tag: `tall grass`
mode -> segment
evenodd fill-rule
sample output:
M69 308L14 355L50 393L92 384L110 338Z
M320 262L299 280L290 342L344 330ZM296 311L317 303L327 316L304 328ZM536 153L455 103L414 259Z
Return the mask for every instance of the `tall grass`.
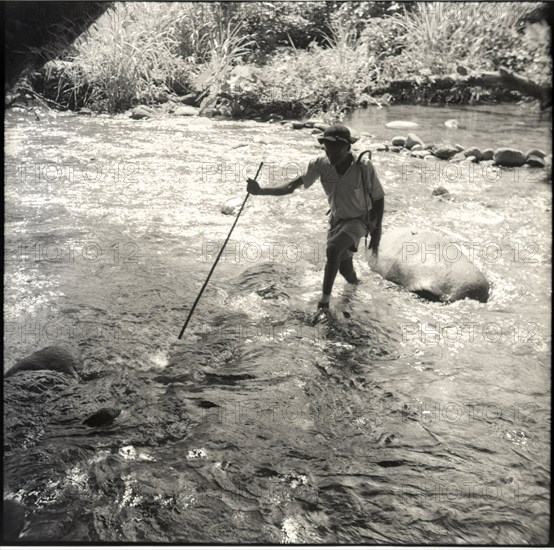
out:
M393 17L402 30L402 38L404 46L402 53L403 62L401 70L405 70L407 64L411 64L415 72L423 67L433 74L439 74L453 69L461 61L473 68L495 68L495 53L499 46L506 51L520 42L517 25L522 16L532 11L539 4L529 2L523 3L513 2L491 3L461 2L431 2L417 4L417 8L409 12L405 9Z
M324 33L324 45L311 44L308 50L293 49L278 55L266 67L268 84L273 87L275 99L290 99L302 101L309 112L325 111L334 113L340 118L341 112L356 106L363 102L374 101L364 90L379 78L379 69L375 56L368 56L366 47L353 25L338 21L331 28L329 34Z
M176 35L176 27L180 18L185 16L177 4L139 3L121 3L101 17L79 41L75 46L77 51L74 61L82 69L83 78L93 86L93 100L102 103L106 110L113 112L124 110L138 101L154 101L159 91L167 91L170 84L176 81L180 81L187 72L186 62L176 54L179 44ZM83 82L76 82L76 87Z
M211 88L214 95L223 89L233 67L241 62L244 57L250 53L250 49L254 42L248 36L242 34L243 23L233 18L227 22L219 19L217 27L205 32L200 39L200 43L204 45L204 51L208 52L207 59L200 74L195 78L195 86L199 89Z
M306 49L296 48L297 40L289 36L292 48L281 47L283 37L291 29L307 28L308 15L296 9L278 13L272 4L265 21L254 9L265 6L260 2L249 3L247 9L235 2L133 3L122 2L106 13L75 43L53 95L55 99L72 95L71 103L89 102L111 112L121 111L139 102L155 102L166 92L206 91L203 107L216 106L218 93L227 92L227 100L238 104L239 98L251 105L275 101L291 102L309 112L320 110L335 113L375 101L370 94L372 89L383 88L395 80L408 79L423 82L428 76L452 73L460 63L473 70L493 70L502 65L532 77L551 72L549 29L537 24L522 31L520 20L540 4L533 3L420 2L408 8L397 6L391 15L365 18L362 22L356 9L352 18L340 17L333 20L328 34L320 32ZM268 36L267 44L279 44L257 75L247 94L229 88L237 74L232 75L233 68L255 58L254 34L259 37L265 31ZM320 4L309 9L321 10Z

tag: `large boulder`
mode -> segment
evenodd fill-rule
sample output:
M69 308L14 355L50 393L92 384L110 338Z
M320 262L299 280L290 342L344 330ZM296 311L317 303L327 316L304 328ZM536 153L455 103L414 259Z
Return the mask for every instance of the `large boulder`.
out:
M496 164L500 166L511 167L517 167L521 166L526 162L526 158L522 151L516 149L506 148L499 148L494 152L493 159Z
M73 355L66 349L56 346L50 346L42 349L16 362L14 366L9 369L5 375L6 377L11 376L18 372L25 371L36 371L41 370L52 371L66 374L79 380L79 376L76 370L76 361Z
M71 391L79 386L80 377L76 371L77 361L70 351L57 346L52 346L40 350L20 360L4 374L3 394L5 411L4 420L4 450L10 452L33 446L45 436L45 427L55 415L71 413L66 407L66 402L61 402L60 397L63 393L71 401Z
M378 259L370 258L370 267L386 279L395 283L423 298L433 301L448 302L468 298L486 302L489 297L489 283L486 278L463 253L460 245L437 232L416 230L401 228L384 232L380 243Z

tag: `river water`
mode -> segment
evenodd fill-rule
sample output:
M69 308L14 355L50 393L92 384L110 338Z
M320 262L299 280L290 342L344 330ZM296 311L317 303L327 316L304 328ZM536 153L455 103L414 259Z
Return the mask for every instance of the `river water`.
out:
M135 121L123 116L80 116L70 113L29 114L13 109L6 113L4 369L23 356L50 345L64 346L79 356L80 381L44 388L38 396L5 409L28 431L5 449L4 496L21 501L28 511L23 540L141 542L431 544L546 544L550 524L551 188L541 171L421 162L390 152L372 154L386 192L385 229L408 226L442 231L467 254L492 284L488 304L466 300L447 305L427 302L372 273L362 252L354 262L363 283L354 288L337 278L331 322L312 327L308 321L319 296L325 256L326 200L319 184L286 197L251 197L183 338L176 337L234 219L219 212L228 197L245 197L245 177L252 177L263 160L261 185L284 182L301 174L308 160L320 152L309 130L293 131L276 124L169 117ZM385 129L385 122L397 119L417 120L423 140L480 146L550 149L550 121L514 105L473 109L395 107L360 112L345 120L363 136L355 149L404 132ZM123 409L113 425L94 429L81 425L86 416L107 405ZM447 187L454 199L446 202L430 195L438 184ZM454 117L465 127L448 130L443 122Z

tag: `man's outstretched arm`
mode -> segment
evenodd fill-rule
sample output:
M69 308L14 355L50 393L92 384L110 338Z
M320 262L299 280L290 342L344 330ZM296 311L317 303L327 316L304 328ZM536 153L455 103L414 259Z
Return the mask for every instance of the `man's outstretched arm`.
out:
M247 192L253 195L259 195L280 196L290 194L303 184L302 176L284 185L273 187L261 188L256 180L250 179L247 180Z

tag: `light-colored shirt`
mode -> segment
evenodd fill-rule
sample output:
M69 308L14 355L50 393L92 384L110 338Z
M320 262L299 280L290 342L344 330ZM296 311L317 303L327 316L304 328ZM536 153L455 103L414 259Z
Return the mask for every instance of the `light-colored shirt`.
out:
M372 202L384 198L384 192L373 164L368 160L363 160L361 165L355 159L345 173L341 177L325 155L310 160L306 173L302 177L304 187L309 188L319 177L328 200L332 215L340 219L363 217L372 207ZM364 197L362 177L362 169L368 170L366 180L369 186L370 199Z

